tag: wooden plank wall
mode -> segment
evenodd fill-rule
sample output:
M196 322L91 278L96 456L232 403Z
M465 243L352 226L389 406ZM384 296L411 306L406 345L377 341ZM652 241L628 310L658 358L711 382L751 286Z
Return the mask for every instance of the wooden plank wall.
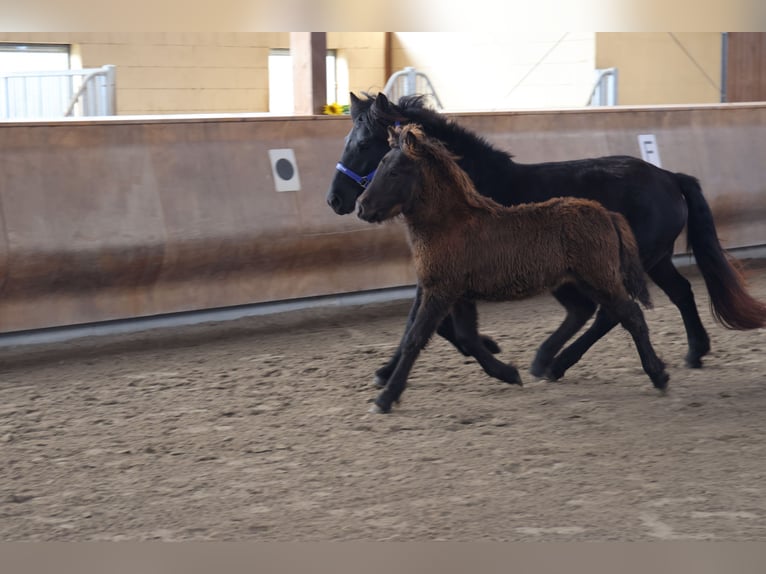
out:
M739 32L737 33L728 33L726 67L726 98L728 102L739 102L766 101L766 32Z

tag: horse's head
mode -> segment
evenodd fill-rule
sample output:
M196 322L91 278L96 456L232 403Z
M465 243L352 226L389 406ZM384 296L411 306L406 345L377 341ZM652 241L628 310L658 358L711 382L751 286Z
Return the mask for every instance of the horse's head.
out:
M378 164L389 149L386 128L396 122L392 115L393 104L381 93L376 96L370 96L365 99L360 99L351 92L351 118L353 122L352 128L346 139L345 145L334 177L327 192L327 202L335 212L342 215L354 211L356 201L375 175Z
M403 127L389 128L389 150L379 163L375 177L358 200L358 217L369 222L381 222L402 214L407 214L410 210L419 180L421 166L418 159L419 139L424 135L418 125L412 124Z

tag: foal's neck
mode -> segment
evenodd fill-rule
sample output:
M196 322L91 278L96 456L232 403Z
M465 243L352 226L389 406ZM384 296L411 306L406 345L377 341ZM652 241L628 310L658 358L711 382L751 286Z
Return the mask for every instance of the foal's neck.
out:
M448 232L453 233L462 225L467 225L471 222L484 217L491 217L493 213L488 200L471 189L465 189L466 182L455 182L454 173L437 168L427 177L422 177L409 213L404 216L412 233L421 236Z

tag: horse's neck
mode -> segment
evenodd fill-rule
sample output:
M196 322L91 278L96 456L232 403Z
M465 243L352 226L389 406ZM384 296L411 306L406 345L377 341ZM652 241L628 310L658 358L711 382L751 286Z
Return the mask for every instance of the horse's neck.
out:
M457 161L460 167L467 172L476 185L481 194L492 196L491 190L481 188L490 186L492 181L497 179L499 174L506 173L510 174L516 165L509 154L494 147L481 137L431 110L416 109L406 111L407 116L411 122L421 124L428 135L442 141L450 151L459 157Z
M443 142L451 152L463 151L470 143L470 135L461 128L449 122L447 118L429 110L413 109L408 114L409 120L413 123L417 123L423 126L424 130L429 136L437 139Z

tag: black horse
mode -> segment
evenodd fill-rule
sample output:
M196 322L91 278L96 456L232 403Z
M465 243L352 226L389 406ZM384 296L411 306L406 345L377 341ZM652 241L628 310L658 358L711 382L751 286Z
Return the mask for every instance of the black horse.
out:
M354 212L357 199L373 176L379 162L388 151L387 128L397 124L418 123L429 136L439 139L459 158L459 166L467 172L479 192L504 205L543 201L562 194L596 200L609 209L625 215L636 237L644 269L679 309L687 332L688 349L686 365L693 368L702 367L702 357L710 351L709 337L700 319L690 284L676 269L671 260L675 240L686 225L688 240L709 292L712 314L727 328L745 330L766 326L766 306L748 294L737 261L729 259L718 240L711 210L696 179L686 174L669 172L635 157L617 156L532 164L514 163L512 156L491 146L488 142L441 114L426 107L419 96L406 97L393 104L382 94L361 99L351 94L351 116L353 124L327 196L327 202L337 214ZM573 286L565 285L552 293L566 309L568 315L558 329L545 340L538 350L530 370L535 375L557 380L598 340L617 324L617 320L601 308L593 323L575 342L559 353L566 342L581 329L597 309L597 304ZM390 361L376 372L376 383L385 384L401 357L400 348ZM454 326L448 317L436 331L465 352L454 337ZM419 286L408 321L410 326L421 295ZM498 350L495 342L484 336L484 345L494 353Z

